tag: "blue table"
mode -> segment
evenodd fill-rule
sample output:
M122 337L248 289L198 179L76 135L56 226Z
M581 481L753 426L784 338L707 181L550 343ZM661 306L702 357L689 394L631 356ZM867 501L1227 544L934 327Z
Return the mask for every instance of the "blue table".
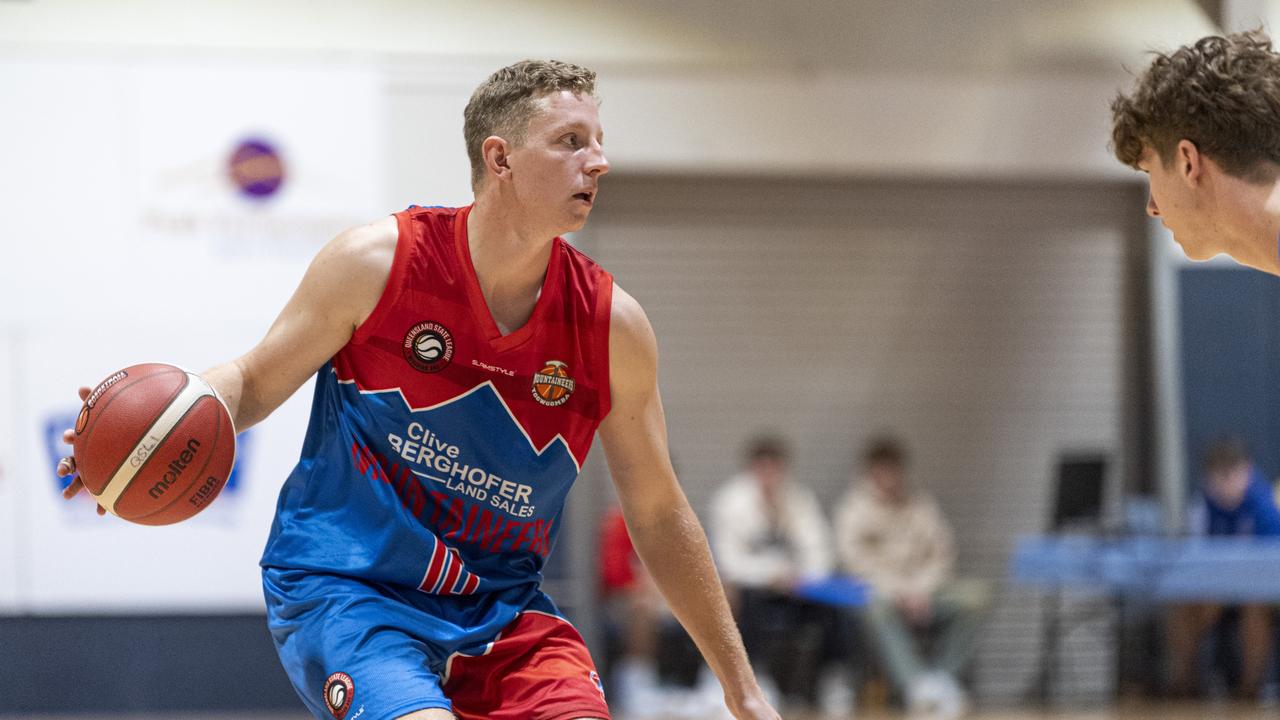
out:
M1056 675L1058 640L1063 625L1061 595L1064 590L1115 601L1123 619L1123 606L1119 601L1130 599L1153 602L1280 603L1280 538L1196 537L1133 537L1117 538L1063 535L1022 537L1017 541L1010 563L1010 578L1013 583L1043 589L1051 600L1044 623L1039 676L1037 686L1042 703L1049 699L1049 683Z
M1036 536L1019 538L1009 565L1013 583L1056 590L1140 597L1162 602L1216 602L1232 604L1264 602L1280 603L1280 538L1197 537L1175 538L1140 537L1115 539L1075 536Z

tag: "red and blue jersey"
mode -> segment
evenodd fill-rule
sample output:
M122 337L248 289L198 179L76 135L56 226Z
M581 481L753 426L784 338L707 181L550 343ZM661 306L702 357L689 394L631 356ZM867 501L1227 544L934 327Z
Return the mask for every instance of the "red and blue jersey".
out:
M299 463L283 487L262 565L345 575L441 595L484 593L536 583L557 535L566 496L585 459L597 427L609 410L608 341L613 279L608 273L560 238L555 238L541 292L528 322L518 330L503 336L490 314L472 266L467 235L468 208L414 208L397 214L399 238L387 286L371 315L318 374L310 423Z

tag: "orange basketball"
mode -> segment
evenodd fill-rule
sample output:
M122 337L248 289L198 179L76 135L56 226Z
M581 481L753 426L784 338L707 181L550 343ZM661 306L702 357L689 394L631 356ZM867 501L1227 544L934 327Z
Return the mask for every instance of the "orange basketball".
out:
M221 491L234 465L235 447L234 427L227 409L210 385L197 375L171 365L154 363L131 366L110 375L89 394L75 423L74 452L77 471L85 487L102 507L128 521L148 525L165 525L188 519L208 505Z

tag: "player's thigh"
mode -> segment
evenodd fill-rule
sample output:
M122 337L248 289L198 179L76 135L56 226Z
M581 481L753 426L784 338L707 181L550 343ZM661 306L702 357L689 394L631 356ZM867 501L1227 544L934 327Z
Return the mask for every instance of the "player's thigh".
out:
M541 720L546 718L605 719L610 717L599 675L580 635L566 620L552 614L526 611L503 630L500 637L477 655L458 654L450 657L444 686L459 720Z
M450 711L441 709L430 709L410 713L410 714L401 716L396 720L455 720L455 716Z
M438 709L431 709L412 713L408 715L402 716L396 720L455 720L455 716L451 712ZM604 718L592 717L584 717L580 718L574 718L571 720L605 720Z
M264 570L269 625L284 669L305 704L317 718L394 717L431 710L444 713L428 717L452 718L440 677L432 668L440 652L411 629L420 624L418 611L353 579Z

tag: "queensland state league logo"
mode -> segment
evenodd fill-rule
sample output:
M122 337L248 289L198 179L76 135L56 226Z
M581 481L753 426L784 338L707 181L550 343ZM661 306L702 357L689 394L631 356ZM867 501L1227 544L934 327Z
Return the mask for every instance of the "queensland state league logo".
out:
M406 333L402 349L405 359L416 369L425 373L439 372L449 365L453 356L454 346L452 335L444 326L432 321L425 321L415 325Z
M324 700L327 708L336 720L343 720L352 705L354 694L354 683L350 676L341 672L335 672L326 679L323 689Z
M554 407L566 403L575 388L575 382L570 375L566 364L555 360L551 360L544 363L544 367L534 375L532 385L532 394L534 399L543 405Z

